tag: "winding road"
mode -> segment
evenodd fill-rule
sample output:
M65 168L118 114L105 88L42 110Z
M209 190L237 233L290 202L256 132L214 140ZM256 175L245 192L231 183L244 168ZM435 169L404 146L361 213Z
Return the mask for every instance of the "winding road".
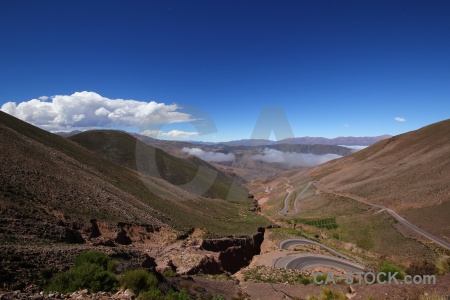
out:
M286 182L286 184L289 188L286 191L288 194L285 199L284 202L284 207L280 212L279 210L279 214L283 215L287 215L289 212L289 199L292 192L292 188L294 187ZM314 184L314 182L309 182L306 186L297 196L294 201L294 214L299 213L300 211L300 209L298 207L298 201L299 199L302 195L310 186L312 184Z
M348 271L357 272L364 271L364 267L360 265L332 256L318 254L306 253L293 253L280 258L275 261L274 267L292 269L296 269L300 270L308 268L317 267L321 266L328 267L339 268Z
M364 266L358 264L350 261L349 258L334 250L326 246L316 242L304 239L290 239L280 242L280 249L288 250L292 247L298 245L314 245L319 246L336 256L308 253L290 253L276 259L273 263L273 267L293 269L302 269L321 266L339 268L348 271L357 272L364 271ZM407 227L438 244L446 249L450 250L450 244L435 236L418 227L406 220L391 209L378 204L371 203L359 197L345 194L329 190L319 187L318 182L313 181L308 183L306 187L296 196L294 203L294 207L295 213L301 212L298 208L298 200L305 191L313 184L318 190L354 200L372 207L379 209L378 213L385 211L398 221ZM293 186L286 182L288 196L287 194L284 203L284 208L278 213L286 216L289 212L289 199L293 190Z
M339 268L348 271L356 272L364 270L364 266L349 261L347 257L328 247L319 243L313 241L302 239L290 239L280 242L280 248L286 250L296 245L316 245L325 249L338 257L327 255L308 253L291 253L281 257L276 260L273 265L275 267L293 269L302 269L320 266Z
M292 190L290 190L294 187L288 183L288 180L285 184L289 187L286 189L286 191L288 194L285 199L284 202L284 208L278 212L282 215L287 215L289 210L289 199L292 192Z
M301 245L314 245L319 246L324 249L337 256L348 260L349 258L338 252L324 245L314 241L303 239L289 239L282 241L280 244L280 249L284 249L287 250L292 247L294 246Z
M314 183L315 182L309 182L303 190L299 193L295 199L294 203L294 207L295 213L299 213L300 211L300 209L298 207L298 201L300 197L301 197L303 193L307 191L307 190L310 186L310 185Z
M379 209L381 210L378 213L382 211L386 211L393 217L404 225L416 232L422 235L438 244L448 250L450 250L450 244L435 236L418 227L406 220L391 209L381 205L370 203L359 197L353 196L348 195L325 189L320 188L317 182L313 182L314 186L319 190L324 192L333 194L351 199Z

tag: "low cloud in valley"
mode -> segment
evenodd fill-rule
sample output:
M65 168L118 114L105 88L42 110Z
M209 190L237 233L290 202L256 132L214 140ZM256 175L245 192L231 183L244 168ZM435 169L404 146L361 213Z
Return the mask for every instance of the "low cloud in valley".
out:
M252 155L251 157L252 159L269 163L278 163L283 164L290 168L305 167L310 167L318 165L334 159L342 157L342 156L335 154L328 154L322 155L308 154L293 152L284 152L274 149L267 148L260 154Z
M193 148L183 147L182 150L184 152L197 157L203 160L210 162L227 162L234 161L236 156L232 153L224 154L226 153L205 151L199 148Z

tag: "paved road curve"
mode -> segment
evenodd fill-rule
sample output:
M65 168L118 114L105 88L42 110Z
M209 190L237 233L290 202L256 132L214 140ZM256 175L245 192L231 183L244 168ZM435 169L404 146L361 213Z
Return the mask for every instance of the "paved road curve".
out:
M349 258L338 252L324 245L314 241L303 239L289 239L282 241L280 244L280 248L283 249L287 250L292 247L298 245L314 245L319 246L333 254L341 258L346 259L348 260Z
M300 209L298 207L298 202L299 198L303 195L303 193L307 191L307 190L313 182L309 182L305 188L298 194L294 201L294 207L295 213L299 213L300 211Z
M286 190L288 194L285 199L284 203L284 207L280 212L279 210L279 214L283 215L287 215L289 210L289 199L292 192L292 190L290 190L294 187L287 182L286 181L286 186L288 186L288 190L287 188Z
M397 220L409 228L418 233L435 242L446 249L450 250L450 244L435 236L416 226L406 220L391 209L388 208L381 205L375 204L368 202L361 198L355 196L351 196L344 194L320 188L317 182L313 182L316 188L325 192L352 199L359 202L378 208L387 212Z
M284 204L284 208L278 213L282 215L287 215L289 212L289 199L291 195L293 186L289 185L291 184L286 183L286 186L290 187L286 190L288 194L285 199ZM299 213L300 211L300 209L298 207L298 200L302 195L310 186L310 185L314 183L315 182L309 182L306 186L297 196L294 201L294 214Z
M273 267L295 269L301 270L302 269L321 266L339 268L344 270L349 271L355 272L364 271L364 267L355 263L339 258L333 256L317 254L307 253L294 253L282 257L276 260Z

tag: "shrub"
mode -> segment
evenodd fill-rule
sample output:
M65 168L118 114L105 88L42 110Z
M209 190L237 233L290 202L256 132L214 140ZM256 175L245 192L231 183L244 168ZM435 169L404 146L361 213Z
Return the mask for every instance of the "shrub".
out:
M73 268L56 276L50 283L46 290L47 291L57 291L63 293L71 292L82 289L87 289L91 292L110 291L117 286L117 281L113 273L107 271L98 265L86 263Z
M300 283L304 285L307 285L311 283L311 278L306 277L302 277L300 280Z
M189 300L191 299L189 295L185 289L182 289L182 290L178 292L171 290L170 290L166 296L166 299L169 300Z
M175 271L171 269L168 269L164 271L163 275L168 278L177 277L178 275Z
M93 264L97 265L101 267L105 270L112 272L115 270L115 262L112 261L109 256L104 253L97 251L92 251L88 252L84 252L79 255L75 260L74 265L76 267L85 264Z
M437 261L435 267L436 265L437 273L440 275L446 275L444 274L448 271L450 271L450 257L440 257Z
M321 285L325 284L326 280L327 280L328 274L324 273L323 274L319 274L314 278L313 276L312 281L315 285L320 285L317 283L321 283Z
M384 262L379 271L388 274L385 276L379 276L381 277L380 279L384 281L387 281L391 273L392 275L397 272L397 275L394 277L401 280L404 279L404 275L405 275L402 269L399 267L387 262Z
M120 283L124 289L131 289L134 293L138 294L143 291L147 290L151 288L156 288L158 285L158 281L155 275L146 271L141 269L135 270L130 270L126 272L121 276Z
M326 287L325 286L322 290L321 295L321 299L326 300L340 299L345 300L347 299L345 295L340 291L333 291Z
M410 266L406 271L407 274L412 275L434 275L438 273L438 270L434 264L428 261L424 261L422 262L413 262Z
M111 271L114 264L106 254L95 251L82 253L75 259L74 266L69 270L59 274L51 280L49 285L45 289L47 292L52 291L57 291L63 293L71 292L82 289L87 289L91 292L106 291L110 291L117 286L117 281L114 275Z
M161 291L159 289L155 288L152 288L148 291L144 292L139 295L138 300L164 300L165 298L165 297Z

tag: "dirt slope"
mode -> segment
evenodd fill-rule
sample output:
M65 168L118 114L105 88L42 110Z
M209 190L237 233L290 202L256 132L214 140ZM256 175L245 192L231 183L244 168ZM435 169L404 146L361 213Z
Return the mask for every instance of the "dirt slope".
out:
M162 179L142 174L103 158L62 137L47 132L6 114L0 111L0 153L2 164L0 171L0 199L1 225L9 226L13 219L29 219L31 224L40 220L47 219L56 225L65 216L74 219L81 219L88 223L91 218L112 224L120 222L161 225L166 224L171 227L183 230L193 227L204 227L214 231L228 231L231 219L239 223L239 210L244 209L225 200L204 198L187 192ZM253 232L263 218L254 217L250 222L244 220L249 227L236 225L241 230ZM0 233L6 233L7 229L1 229Z
M175 157L160 149L144 143L138 140L134 137L122 131L110 130L91 130L69 137L69 139L91 151L103 157L132 169L139 171L151 176L159 177L190 192L200 194L206 197L213 198L227 199L233 179L204 161L194 157L186 159ZM199 178L195 185L184 185L192 180L196 176L200 166L211 170L217 174L214 181L211 183L207 175ZM244 188L239 187L235 198L239 194L246 198L248 193ZM205 193L199 192L203 186L211 186ZM158 170L149 165L152 163L151 158L153 158ZM148 160L137 160L137 156L143 157Z
M381 204L399 212L414 223L442 236L448 240L450 236L450 223L447 218L450 207L450 119L413 131L384 140L354 154L324 164L312 169L311 174L315 179L319 179L321 184L330 189L345 192L365 198L371 202Z

